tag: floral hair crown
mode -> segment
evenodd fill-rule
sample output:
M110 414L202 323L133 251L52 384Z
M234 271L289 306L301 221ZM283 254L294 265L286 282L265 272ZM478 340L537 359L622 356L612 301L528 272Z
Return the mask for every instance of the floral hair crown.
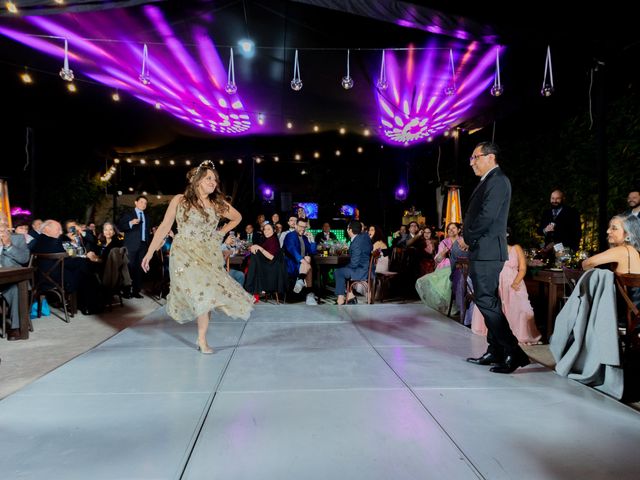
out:
M215 170L215 166L212 160L205 160L198 165L196 172L197 175L201 169L202 168L209 168L213 170Z

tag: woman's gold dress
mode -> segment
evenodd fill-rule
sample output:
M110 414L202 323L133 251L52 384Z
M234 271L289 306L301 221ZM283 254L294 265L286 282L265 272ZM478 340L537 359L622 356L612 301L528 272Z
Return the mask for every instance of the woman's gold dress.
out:
M184 220L185 207L181 201L177 206L176 217L178 228L178 233L173 240L170 253L170 292L168 296L166 309L168 314L180 324L195 320L198 316L211 310L217 308L229 316L246 320L252 311L254 298L226 273L221 247L222 235L217 229L219 218L213 208L207 208L208 219L195 208L189 208L187 221Z

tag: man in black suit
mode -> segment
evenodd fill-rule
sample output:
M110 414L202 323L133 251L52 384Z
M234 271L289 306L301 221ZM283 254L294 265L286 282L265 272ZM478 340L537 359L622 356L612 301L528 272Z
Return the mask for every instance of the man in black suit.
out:
M575 251L578 249L581 236L581 230L580 217L576 209L564 204L564 193L560 190L555 190L551 193L550 200L551 207L543 212L538 230L544 237L547 251L552 251L555 244L562 243L564 247L568 247Z
M118 224L119 230L124 233L124 246L127 248L129 260L129 270L132 281L132 290L131 295L135 298L142 298L140 291L143 272L141 266L142 259L147 252L150 233L150 228L144 212L147 206L147 198L141 195L136 198L135 203L135 208L127 210L120 218Z
M473 283L475 302L483 316L488 329L487 340L489 345L486 353L477 358L467 358L468 362L483 365L495 365L490 371L497 373L511 373L520 367L530 363L528 357L519 346L502 311L500 300L497 293L500 273L508 257L506 233L511 194L511 184L498 165L499 147L493 143L483 142L476 146L470 159L470 163L475 175L481 177L481 181L471 195L464 220L464 243L468 244L470 263L469 274Z
M318 244L330 241L337 241L336 235L331 231L331 227L329 223L325 222L322 227L322 231L318 232L315 237L315 243Z

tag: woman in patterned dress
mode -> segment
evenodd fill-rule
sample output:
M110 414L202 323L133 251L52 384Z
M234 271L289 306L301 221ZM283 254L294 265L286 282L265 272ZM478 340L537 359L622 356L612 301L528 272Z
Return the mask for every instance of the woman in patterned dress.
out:
M253 307L253 297L226 273L220 247L224 235L235 228L241 221L241 214L228 203L220 189L219 175L211 161L205 161L187 173L189 183L184 194L176 195L169 204L163 220L156 233L142 262L143 271L148 271L153 252L160 248L163 240L176 220L178 224L178 233L174 238L170 257L171 289L167 299L166 312L179 323L184 323L197 319L198 336L197 349L205 354L214 353L206 338L211 309L218 308L231 317L247 320ZM230 220L222 228L217 229L220 216Z

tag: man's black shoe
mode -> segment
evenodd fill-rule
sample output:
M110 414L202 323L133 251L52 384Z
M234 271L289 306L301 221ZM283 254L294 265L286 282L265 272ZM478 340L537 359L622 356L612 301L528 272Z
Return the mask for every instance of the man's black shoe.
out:
M467 362L479 365L499 365L504 361L504 357L498 355L490 352L487 352L480 357L476 358L470 357L466 359Z
M525 353L523 352L516 354L512 355L508 355L503 363L490 369L491 372L498 373L509 374L514 372L517 368L526 366L531 362Z
M134 298L139 298L137 299L145 298L138 292L136 292L132 294L133 299Z

